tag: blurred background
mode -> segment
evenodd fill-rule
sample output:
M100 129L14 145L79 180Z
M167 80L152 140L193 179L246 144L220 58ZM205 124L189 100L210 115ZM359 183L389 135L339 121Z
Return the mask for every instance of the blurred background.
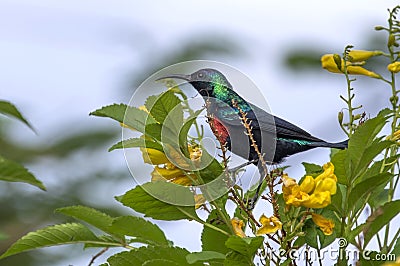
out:
M337 122L337 114L344 106L338 95L346 93L344 77L326 72L320 68L320 56L325 53L341 53L346 45L351 44L358 49L384 49L386 34L372 30L377 25L385 25L388 17L387 8L393 8L398 1L285 1L215 1L205 0L196 2L180 1L137 1L119 0L111 2L94 0L82 1L59 1L1 0L0 5L0 98L14 103L37 130L37 136L21 123L0 117L0 154L24 164L46 185L48 191L44 192L25 184L0 182L0 230L4 235L0 241L0 253L4 252L15 240L30 231L49 225L72 220L54 213L54 209L65 206L82 204L102 210L112 215L132 214L131 210L122 207L114 198L136 185L126 166L122 151L107 152L108 147L121 139L121 130L118 124L108 119L89 117L89 113L102 106L114 103L128 103L133 91L150 75L168 65L186 60L205 59L219 61L233 66L247 75L259 86L273 113L302 127L316 136L332 142L346 139ZM19 255L0 261L0 265L87 265L97 249L82 251L82 246L48 248ZM382 108L388 105L389 89L376 80L359 77L356 83L356 104L363 104L367 116L373 116ZM176 245L199 252L201 227L193 222L156 222ZM303 175L302 161L322 164L329 160L329 150L318 149L291 157L282 165L290 165L289 174L298 178ZM112 252L95 261L98 265ZM186 237L181 233L190 230L190 238ZM371 61L369 66L378 72Z

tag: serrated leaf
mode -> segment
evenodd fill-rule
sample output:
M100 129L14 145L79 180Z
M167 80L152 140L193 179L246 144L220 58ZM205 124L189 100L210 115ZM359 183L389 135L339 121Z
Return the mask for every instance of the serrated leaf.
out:
M106 106L92 112L89 114L92 115L102 117L108 117L121 123L131 128L140 132L145 133L146 125L155 124L158 122L146 112L135 107L128 106L124 104L114 104L112 105Z
M109 231L123 235L135 237L138 240L133 242L139 242L146 243L154 245L168 246L169 243L164 234L162 230L156 225L139 217L127 216L124 216L115 218Z
M201 252L197 252L191 253L186 256L186 258L189 264L192 264L196 262L201 261L209 262L215 260L224 260L225 258L225 254L213 251L203 251Z
M322 171L322 167L316 164L304 162L302 163L305 169L306 173L306 175L314 175L320 173Z
M113 234L114 233L110 228L114 218L104 213L92 208L84 206L77 206L72 206L60 208L56 209L56 212L66 215L85 222L107 233Z
M154 102L151 108L150 110L149 108L150 113L156 120L162 124L164 124L164 121L166 118L177 105L181 103L180 99L170 90L168 90L161 94ZM182 123L183 119L183 113L181 112L174 112L174 118L177 122L178 123Z
M201 236L202 248L203 251L211 251L218 252L222 254L226 254L229 250L226 246L222 244L228 240L228 235L222 233L211 228L207 226L204 226ZM207 219L207 223L208 223L225 231L225 232L229 232L228 226L219 218L217 210L213 210L210 214Z
M364 200L365 200L367 195L376 189L378 186L387 184L393 176L391 173L382 173L375 176L369 178L361 182L354 187L350 192L348 206L353 207L355 206L357 202Z
M130 251L122 252L114 255L108 258L108 263L112 266L127 266L131 265L133 266L142 265L147 262L154 260L162 259L169 261L173 261L179 265L189 265L186 260L186 256L190 253L186 249L175 247L154 247L150 246L148 247L141 247L137 249ZM195 266L201 265L203 264L196 263Z
M179 266L181 265L173 261L164 259L152 259L154 260L150 260L143 263L142 266L161 266L159 265L166 266Z
M234 236L229 237L225 244L228 248L233 250L245 256L251 260L253 260L254 257L257 251L260 247L262 245L264 238L260 236L256 237L248 237L242 238L238 236L234 235Z
M353 176L355 177L358 176L365 171L375 157L380 154L383 150L389 147L394 143L390 141L383 141L375 140L371 145L365 148L359 161L357 167L354 167L354 172ZM353 181L353 182L357 182L358 178Z
M157 100L159 96L160 95L150 95L150 97L149 95L145 101L144 106L145 106L147 110L151 110L153 106Z
M99 240L88 228L81 224L75 223L70 223L66 224L62 224L48 227L29 233L18 240L3 254L0 257L0 259L16 254L30 250L51 246L70 244L85 243L98 242Z
M145 217L151 217L155 219L162 220L198 219L194 206L181 206L169 204L158 199L170 200L170 202L179 201L194 205L194 197L192 192L187 187L183 187L161 181L146 183L127 192L123 195L117 198L122 204L140 213L145 214ZM154 195L158 195L158 198L155 198L146 191L150 191Z
M398 214L400 207L400 200L396 200L394 201L388 202L374 211L368 218L363 229L364 237L364 246L367 246L370 240L386 225Z
M117 143L112 146L109 150L110 151L112 151L117 149L134 148L138 148L142 147L144 148L148 148L157 149L155 150L163 151L162 145L154 141L146 140L143 138L129 138L131 139L124 140Z
M353 178L355 178L361 169L365 168L365 164L369 163L373 158L369 158L375 153L376 149L381 148L381 146L373 148L368 149L370 146L381 145L383 144L377 144L376 137L386 123L387 117L380 113L377 117L367 120L364 124L360 125L350 139L348 144L347 155L346 161L351 168L350 184Z
M43 190L47 190L46 189L42 182L39 180L23 166L18 163L4 158L0 156L0 180L11 182L21 182L30 184L39 188Z
M15 118L23 123L27 126L33 131L35 132L34 128L32 126L27 120L20 112L16 107L16 106L9 102L8 101L0 100L0 113L5 115L11 117Z

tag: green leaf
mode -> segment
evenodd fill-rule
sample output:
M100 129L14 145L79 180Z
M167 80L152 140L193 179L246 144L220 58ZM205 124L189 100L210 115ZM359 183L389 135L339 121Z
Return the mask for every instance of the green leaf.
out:
M43 190L47 190L46 189L42 182L35 178L35 176L31 173L24 167L18 163L4 158L0 156L0 180L11 182L21 182L30 184L39 188Z
M144 219L139 217L127 216L124 216L115 218L110 229L111 232L116 233L123 235L135 237L135 242L139 242L146 243L154 245L168 246L169 243L164 234L162 230L156 225Z
M117 143L112 146L109 150L110 151L117 150L115 149L135 148L142 148L140 147L146 148L150 148L155 149L161 151L163 151L162 145L154 141L146 140L143 138L129 138L131 139L124 140Z
M158 266L162 265L165 266L177 266L181 265L175 262L170 260L160 259L152 259L154 260L150 260L143 263L142 266Z
M306 175L313 175L321 173L322 169L322 167L316 164L304 162L302 163L305 169L306 173Z
M27 126L33 131L35 132L34 128L31 125L22 115L16 107L16 106L9 102L8 101L0 100L0 113L10 117L16 118Z
M145 106L147 110L151 110L153 106L159 97L161 95L152 95L148 96L144 104L144 106Z
M228 239L228 236L207 226L204 226L201 236L202 248L203 251L212 251L217 252L222 254L226 254L229 250L224 244ZM217 211L213 210L210 214L207 219L207 223L208 223L225 231L225 232L229 232L228 226L223 222L219 216Z
M131 128L140 132L145 133L146 125L152 124L156 124L158 122L146 112L135 107L128 106L124 104L114 104L112 105L106 106L92 112L89 114L92 115L102 117L108 117L121 123ZM146 134L150 136L150 134Z
M310 246L317 249L318 247L319 249L318 233L317 233L319 229L317 227L314 222L310 219L306 221L304 226L303 227L303 231L305 234L304 239L305 237L305 242Z
M264 238L260 236L256 237L248 237L242 238L238 236L234 235L234 236L229 237L225 244L228 248L233 250L245 256L251 260L252 261L258 249L259 249L263 242Z
M350 192L348 206L353 207L355 206L357 202L366 200L366 196L370 193L375 190L378 186L387 184L393 176L391 173L382 173L375 176L369 178L361 182L354 187Z
M232 251L228 253L224 262L224 266L254 266L254 262L242 254L234 251Z
M368 201L368 203L372 208L376 208L383 205L387 202L388 202L389 196L389 189L385 189L384 186L386 185L380 185L379 187L375 188L374 192L373 190L370 197Z
M203 109L196 111L194 114L187 119L185 121L180 129L179 133L178 131L179 139L179 143L182 150L185 154L185 150L186 152L187 157L189 154L187 150L188 143L187 142L188 133L191 127L196 120L199 115L203 110Z
M47 227L36 231L35 232L31 232L24 236L12 245L5 253L0 256L0 259L16 254L30 250L51 246L70 244L83 243L87 243L98 242L99 240L88 228L81 224L75 223L69 223L67 224L63 224L52 226Z
M104 213L92 208L84 206L77 206L72 206L60 208L56 209L56 212L66 215L85 222L107 233L113 234L113 232L110 228L114 218Z
M121 239L116 238L110 235L99 235L101 236L97 236L99 240L99 242L92 242L84 243L84 249L91 248L95 248L114 247L119 247L123 246Z
M396 200L394 201L388 202L374 211L368 218L363 230L364 236L364 246L366 246L373 237L386 225L397 215L400 208L400 200Z
M399 159L400 155L400 154L384 159L380 160L381 161L376 161L367 169L365 173L359 181L365 180L380 173L389 171L397 161Z
M370 162L384 147L388 143L382 142L386 144L380 144L378 140L375 139L377 135L381 130L385 124L387 119L384 112L381 112L377 117L367 120L364 124L360 125L350 139L348 144L347 155L346 159L347 163L351 168L349 172L351 174L350 179L351 184L353 180L357 176L362 169L367 167Z
M186 256L186 258L189 264L192 264L196 262L201 261L209 262L215 260L224 260L225 258L225 254L213 251L203 251L201 252L197 252L191 253Z
M345 185L341 184L338 184L337 187L337 192L331 198L331 204L327 206L327 208L334 211L341 217L342 217L343 213L343 202L344 194L346 193L346 189Z
M356 177L363 173L371 163L372 160L377 156L385 149L389 147L394 143L390 141L380 141L377 139L369 146L364 150L361 158L360 159L358 164L353 173L353 176ZM353 181L353 182L357 182L358 178Z
M179 265L189 265L186 260L186 256L190 253L186 249L175 247L154 247L150 246L148 247L141 247L137 249L129 251L119 253L109 257L107 261L109 262L110 266L126 266L133 265L131 266L143 265L147 262L151 263L151 261L160 259L169 261L173 261ZM201 263L196 263L195 266L202 265Z
M173 91L169 90L161 94L154 102L154 103L149 110L151 115L159 122L164 125L164 121L169 114L170 116L170 114L175 107L176 106L181 103L180 99L175 95ZM173 120L177 121L177 125L180 121L180 125L182 125L183 117L183 113L181 112L174 112L173 116L174 116Z
M161 181L156 182L151 182L138 186L121 196L116 198L124 205L131 208L137 212L145 214L145 217L151 217L155 219L162 220L198 219L194 206L194 198L193 194L188 188ZM169 204L158 199L169 200L170 202L179 201L188 203L188 205L193 204L193 206L182 206ZM159 197L155 198L151 195L156 195ZM147 193L147 191L151 192L152 194Z
M348 185L350 184L349 177L349 176L346 171L348 169L346 161L347 155L347 150L341 150L337 152L331 157L331 161L335 168L334 170L334 174L335 174L338 180L338 183Z

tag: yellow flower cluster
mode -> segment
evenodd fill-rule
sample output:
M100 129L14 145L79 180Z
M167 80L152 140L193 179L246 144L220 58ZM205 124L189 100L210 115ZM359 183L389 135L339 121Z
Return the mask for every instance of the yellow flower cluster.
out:
M282 229L282 222L276 217L275 216L267 217L264 214L260 217L259 222L261 223L261 227L257 230L256 234L257 236L267 234L271 234L277 232L277 231ZM243 230L244 222L238 218L234 217L231 221L232 226L235 234L240 237L246 237L246 236Z
M367 76L375 78L381 78L380 75L364 68L361 65L365 63L364 61L368 59L373 56L380 55L383 53L380 51L371 51L357 50L353 50L349 52L349 56L350 60L346 62L347 74L362 75ZM341 59L339 55L331 54L324 54L321 58L322 67L327 70L334 73L344 73L344 69L345 61ZM339 63L340 69L338 66Z
M189 166L180 153L176 152L171 152L170 157L174 159L175 164L171 162L167 157L164 152L155 149L149 148L141 148L142 153L144 162L150 164L155 165L155 167L151 174L152 178L152 181L157 181L159 180L166 181L185 186L193 185L193 181L196 180L196 176L193 174L189 174L178 167L180 166L183 168ZM199 163L201 158L202 153L200 148L189 145L188 149L190 154L190 158L193 163Z
M315 178L311 176L306 176L303 181L300 185L293 179L284 174L282 178L283 180L283 188L282 186L284 200L287 205L291 205L297 207L302 206L308 208L323 208L327 206L331 203L331 195L335 195L337 188L337 178L334 173L334 165L329 162L323 166L324 172Z

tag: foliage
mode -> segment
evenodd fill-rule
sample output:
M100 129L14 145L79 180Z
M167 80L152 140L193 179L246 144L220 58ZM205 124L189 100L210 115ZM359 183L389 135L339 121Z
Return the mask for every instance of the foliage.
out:
M74 206L57 209L58 213L77 219L80 223L65 223L46 227L30 233L18 240L2 255L0 259L26 251L49 246L72 244L83 244L85 248L102 248L92 261L110 248L120 248L107 259L108 265L219 265L253 265L255 260L265 265L295 265L299 262L292 252L302 249L313 250L319 254L324 249L336 242L342 252L354 247L360 252L367 251L372 240L378 243L380 253L398 253L400 229L393 229L392 222L397 215L400 207L400 200L395 198L399 177L399 145L400 135L398 93L395 83L400 55L397 42L400 38L400 23L395 19L400 6L390 11L388 27L376 27L388 33L387 52L377 52L354 50L348 45L342 55L329 54L322 57L323 68L346 77L347 95L341 97L346 105L346 115L342 110L338 115L340 125L349 138L347 150L332 151L330 161L322 166L304 162L305 175L299 182L285 174L283 169L278 168L267 171L267 165L263 162L265 176L261 195L250 191L244 192L240 186L235 185L236 171L228 171L228 151L224 143L220 143L220 157L213 158L202 145L203 132L195 120L203 110L194 110L186 104L186 95L174 84L164 93L149 96L143 107L115 104L103 107L90 114L95 116L111 118L140 136L114 144L109 150L140 148L144 163L152 165L153 171L147 182L128 191L115 199L120 203L145 217L165 221L181 220L194 221L203 225L201 240L203 251L191 252L172 243L158 226L144 218L135 216L112 216L98 210L84 206ZM369 119L362 113L358 113L362 106L353 106L354 93L352 75L361 75L381 80L391 88L390 108L383 109L374 117ZM9 161L1 158L0 163L0 178L10 181L24 181L44 189L33 176ZM389 60L388 67L389 79L362 66L371 56L382 56ZM28 124L13 106L5 104L2 112L15 117ZM253 214L254 202L266 212L272 209L272 217L263 215L257 220ZM245 131L252 138L252 130L245 113L238 108ZM218 142L218 131L213 128L213 117L208 116L209 124ZM349 261L344 257L338 257L336 265L348 265ZM226 207L228 203L236 206L232 216ZM206 219L200 218L199 212L207 215ZM385 136L385 126L389 128L389 133ZM307 256L306 261L311 264L313 260ZM192 129L196 129L197 135L192 136ZM259 151L259 160L264 161Z
M4 181L13 182L21 182L30 184L39 188L43 190L47 190L41 181L40 181L22 165L14 161L5 158L0 155L0 180ZM33 130L33 128L27 120L13 104L7 101L0 100L0 113L7 116L14 118L20 121L26 125Z

